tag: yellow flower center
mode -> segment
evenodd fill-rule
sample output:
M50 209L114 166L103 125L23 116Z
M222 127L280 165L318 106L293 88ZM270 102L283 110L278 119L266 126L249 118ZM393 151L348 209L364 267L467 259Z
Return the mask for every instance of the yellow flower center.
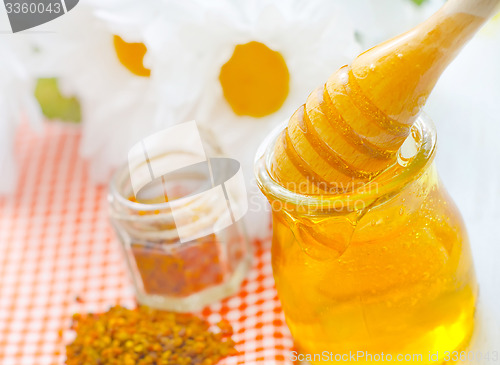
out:
M123 40L120 36L114 35L113 40L114 45L117 56L121 64L126 67L129 71L138 76L149 77L151 73L150 69L145 68L143 64L143 60L147 50L146 46L142 43L129 43Z
M248 43L236 46L231 57L221 68L219 78L225 98L233 110L235 114L256 117L263 117L279 110L288 96L290 75L285 61L280 53L272 50L262 43L253 41Z

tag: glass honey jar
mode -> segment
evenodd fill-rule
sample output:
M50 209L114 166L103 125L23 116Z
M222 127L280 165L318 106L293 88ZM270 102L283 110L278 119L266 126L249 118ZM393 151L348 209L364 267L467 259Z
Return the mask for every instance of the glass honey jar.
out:
M161 177L164 187L168 186L170 200L164 202L156 196L157 190L153 184L150 194L153 198L148 202L138 202L135 197L130 174L136 172L125 165L116 172L110 184L108 198L110 220L119 240L138 301L142 304L161 309L182 312L199 311L204 307L237 293L250 268L252 255L250 244L242 221L228 221L228 203L222 194L212 194L213 179L224 181L227 189L229 184L223 177L234 176L236 168L233 160L223 158L213 158L209 160L212 170L202 169L197 166L181 169ZM150 161L160 160L168 154L150 155ZM137 167L138 172L145 170Z
M459 350L467 344L473 329L477 287L467 234L460 214L440 181L433 161L436 149L436 132L432 121L425 115L421 115L413 127L411 135L398 152L397 162L369 183L357 186L353 183L343 194L309 195L297 193L301 188L288 189L274 181L270 172L274 142L283 128L277 128L263 144L255 162L255 171L258 185L271 204L273 221L272 266L278 294L298 352L312 364L343 361L350 362L354 353L357 364L379 363L381 359L390 360L404 359L405 363L436 364L436 352L442 360L445 352Z

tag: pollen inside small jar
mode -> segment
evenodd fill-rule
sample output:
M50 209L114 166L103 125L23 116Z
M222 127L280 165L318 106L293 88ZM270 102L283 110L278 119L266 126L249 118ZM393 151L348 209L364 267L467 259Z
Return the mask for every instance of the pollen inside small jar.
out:
M144 67L143 62L144 57L147 51L147 47L142 43L129 43L123 40L120 36L114 35L113 40L114 47L119 61L125 67L132 73L135 75L143 77L149 77L151 73L150 69Z
M273 113L280 109L289 94L289 83L290 77L288 68L282 55L278 52L272 50L260 42L253 41L248 43L237 45L231 57L221 68L219 78L225 98L231 107L235 114L256 117L263 117Z

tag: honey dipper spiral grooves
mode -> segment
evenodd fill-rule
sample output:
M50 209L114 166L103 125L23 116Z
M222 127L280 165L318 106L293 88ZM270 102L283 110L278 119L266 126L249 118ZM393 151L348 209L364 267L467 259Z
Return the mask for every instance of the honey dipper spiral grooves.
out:
M297 109L276 142L270 168L273 178L290 190L305 194L323 194L344 192L368 181L395 162L397 152L410 132L410 128L418 116L435 84L446 67L466 43L485 21L499 0L480 0L477 6L471 8L471 0L450 0L433 16L412 30L372 48L358 56L351 65L342 67L330 77L324 86L313 91L307 99L306 103Z

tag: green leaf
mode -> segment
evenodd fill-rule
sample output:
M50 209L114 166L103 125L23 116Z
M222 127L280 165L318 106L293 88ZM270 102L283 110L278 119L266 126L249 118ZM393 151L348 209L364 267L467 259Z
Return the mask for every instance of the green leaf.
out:
M74 122L76 123L81 122L81 109L80 104L77 98L73 96L67 97L62 94L58 86L58 80L55 78L39 78L37 82L34 93L37 100L41 107L43 114L50 119L57 119L68 122Z
M411 1L418 6L420 6L429 0L409 0Z

